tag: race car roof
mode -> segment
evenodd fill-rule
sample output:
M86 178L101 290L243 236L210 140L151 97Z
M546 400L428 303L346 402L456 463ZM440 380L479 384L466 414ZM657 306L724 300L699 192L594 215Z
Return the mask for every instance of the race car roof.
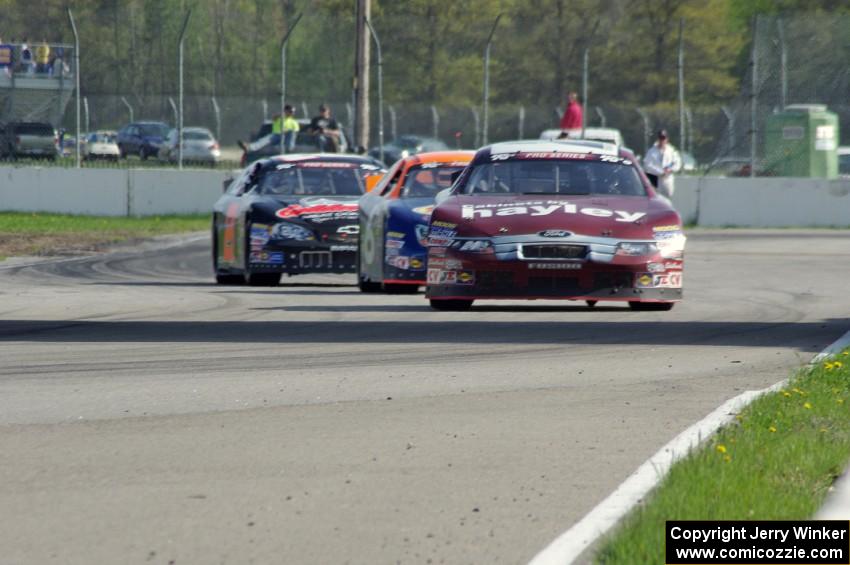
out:
M475 151L454 150L456 151L438 151L419 153L408 157L412 164L438 163L457 162L470 162L475 155Z
M556 153L560 152L569 153L579 153L618 156L618 149L616 145L599 141L563 139L565 140L527 140L496 143L480 151L488 150L489 155L510 154L521 152L527 152Z

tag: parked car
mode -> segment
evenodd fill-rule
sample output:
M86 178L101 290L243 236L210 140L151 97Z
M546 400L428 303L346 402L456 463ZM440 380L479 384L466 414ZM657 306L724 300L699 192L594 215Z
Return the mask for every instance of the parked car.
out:
M183 158L184 162L214 165L220 161L221 155L219 144L210 130L200 127L184 127L183 132ZM169 133L159 150L158 156L160 160L168 161L174 163L179 160L178 129L172 129Z
M272 122L267 120L263 122L257 132L250 136L251 142L247 144L240 141L239 146L243 149L242 166L246 166L256 160L281 154L279 136L272 134ZM297 119L300 129L296 136L294 147L289 153L299 154L308 153L315 153L320 151L317 137L309 131L310 119ZM353 146L344 127L340 124L341 133L338 154L350 153Z
M132 155L137 155L143 160L152 156L156 156L170 129L168 125L162 122L146 121L141 121L128 124L119 130L117 138L117 143L122 158Z
M35 122L10 122L5 125L0 142L0 155L9 158L15 159L19 157L39 157L54 160L60 152L58 135L53 126L47 123Z
M400 159L423 152L446 151L451 150L444 142L439 139L410 134L405 134L383 145L384 160L385 165L391 165ZM376 159L380 159L380 147L374 147L367 153L372 157Z
M450 187L455 174L464 169L475 155L472 151L425 152L407 157L396 162L371 191L361 197L359 203L360 248L358 266L358 283L362 292L415 292L426 283L428 224L437 193Z
M101 130L90 133L85 137L81 149L81 154L83 159L91 160L98 159L105 159L117 161L120 156L120 152L117 142L117 134L113 131L105 131Z

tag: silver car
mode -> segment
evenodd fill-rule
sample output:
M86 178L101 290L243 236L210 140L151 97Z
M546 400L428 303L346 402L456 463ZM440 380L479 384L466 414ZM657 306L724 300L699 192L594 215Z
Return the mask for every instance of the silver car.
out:
M59 152L59 143L58 136L52 125L46 123L28 122L12 122L5 126L0 143L0 155L12 158L25 157L40 157L55 160Z
M185 127L183 131L183 163L198 163L214 165L220 161L221 155L219 144L209 129L198 127ZM179 160L179 152L177 140L178 136L178 129L172 129L169 133L159 151L159 159L175 163Z

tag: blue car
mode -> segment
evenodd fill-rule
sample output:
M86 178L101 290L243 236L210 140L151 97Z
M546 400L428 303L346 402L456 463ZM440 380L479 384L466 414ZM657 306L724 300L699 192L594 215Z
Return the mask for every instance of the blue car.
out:
M359 216L360 234L358 260L358 286L364 292L416 293L419 287L426 284L427 260L427 245L429 237L429 222L436 194L450 187L455 174L463 170L475 155L473 151L441 151L417 154L398 160L371 191L361 197L359 204ZM432 226L430 237L439 237L440 226ZM451 231L451 227L445 227L446 234Z
M149 157L156 157L171 128L166 123L150 121L140 121L128 124L119 130L117 137L117 144L122 158L132 155L138 155L143 161Z

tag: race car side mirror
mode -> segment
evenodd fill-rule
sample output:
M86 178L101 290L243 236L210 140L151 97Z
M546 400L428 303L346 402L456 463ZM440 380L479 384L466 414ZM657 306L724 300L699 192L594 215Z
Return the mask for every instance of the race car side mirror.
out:
M373 173L366 176L364 180L365 184L365 189L367 193L372 191L377 185L383 176L383 173Z

